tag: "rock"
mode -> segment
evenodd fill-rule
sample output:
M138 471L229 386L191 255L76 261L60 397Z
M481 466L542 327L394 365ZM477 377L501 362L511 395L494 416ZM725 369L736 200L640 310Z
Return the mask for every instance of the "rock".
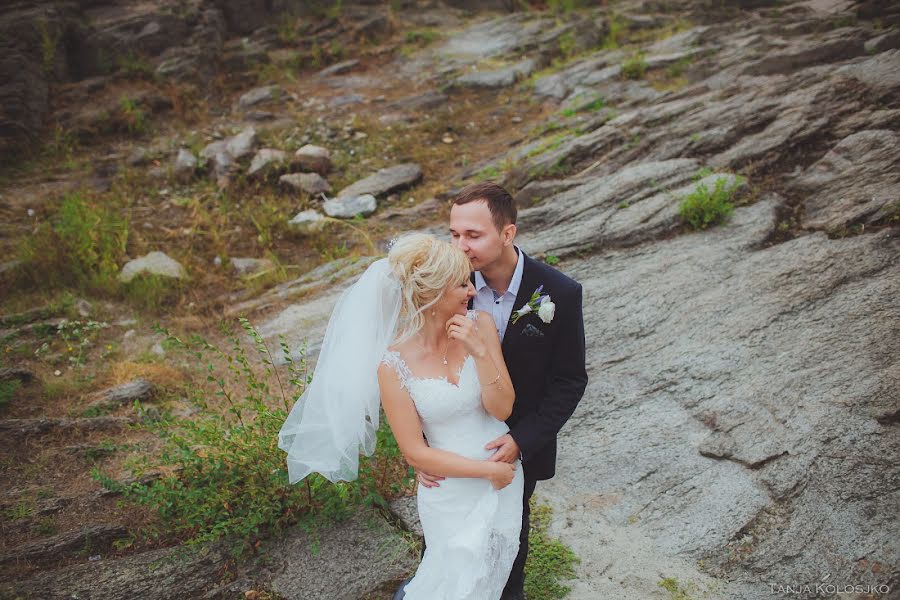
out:
M837 68L833 73L837 76L847 76L852 77L867 85L875 99L890 98L897 94L900 89L900 70L896 69L896 65L900 58L900 49L895 49L882 52L873 56L857 62L852 62Z
M92 598L97 589L104 590L103 597L109 600L130 600L138 597L144 600L166 600L177 597L201 598L221 580L221 573L230 559L227 544L220 543L201 553L185 553L183 547L163 548L119 558L105 552L101 552L102 560L66 566L0 584L0 593L14 597L32 596L48 600L65 600L73 597ZM127 533L119 533L117 526L107 525L93 531L101 534L101 541L108 542ZM89 529L71 536L74 541L81 537L81 544L93 543Z
M242 131L237 135L230 138L226 141L225 151L235 160L239 160L253 153L257 142L257 137L255 129L251 126Z
M423 175L421 169L417 164L407 163L387 168L381 169L374 174L350 185L339 192L338 197L348 197L366 195L378 196L408 187L419 181Z
M179 150L174 162L173 169L173 173L177 179L184 182L189 181L193 176L197 167L198 161L191 151L183 148Z
M75 531L52 536L20 545L13 551L0 556L0 564L7 564L18 560L39 561L57 559L63 555L80 551L88 544L93 551L104 550L110 546L114 540L128 536L128 531L124 526L109 524L100 524L91 526Z
M20 4L7 4L0 16L0 113L0 157L5 161L14 159L24 146L32 146L39 140L50 112L50 84L58 67L66 64L65 51L61 48L41 45L41 30L50 39L61 38L69 26L67 22L75 17L75 7Z
M883 466L847 467L847 460L866 461L895 454L896 425L882 425L875 417L895 402L896 375L882 376L895 365L896 342L875 358L864 350L882 344L893 328L883 321L898 275L899 239L889 230L834 241L821 232L769 246L764 244L776 225L776 198L738 208L728 226L565 262L566 272L578 278L584 288L589 384L584 398L560 435L562 467L539 491L555 511L552 524L588 568L601 569L605 575L575 584L586 599L588 590L649 590L615 597L650 597L659 576L640 574L649 564L664 564L669 569L687 569L680 557L703 558L706 571L729 576L714 597L763 598L771 592L761 581L792 577L802 563L804 573L830 572L836 581L856 579L867 584L886 583L891 575L857 570L858 552L846 549L824 559L820 548L866 546L879 556L895 556L889 524L897 519L896 507L873 513L859 512L872 501L860 487L884 475ZM635 548L636 564L633 568L604 558L587 540L603 538L622 550ZM551 247L559 229L538 230L532 223L516 241L522 248ZM666 549L661 553L647 552L629 536L638 531ZM673 307L696 292L703 298L673 315ZM624 587L607 579L632 579ZM716 324L714 315L729 315ZM820 337L827 331L844 335Z
M219 153L227 152L228 140L216 140L206 145L200 152L200 157L208 161L214 158Z
M231 257L230 262L236 273L240 275L247 275L256 273L270 269L273 267L272 261L268 259L246 258Z
M314 552L308 535L298 528L289 531L282 540L274 541L268 551L271 556L283 557L271 571L270 584L272 591L287 600L338 600L342 598L360 598L375 597L376 592L383 589L384 583L400 581L414 570L419 557L414 557L400 535L376 511L364 511L349 519L317 532ZM351 577L340 577L340 585L335 585L335 568L337 564L341 573L352 573Z
M848 36L832 32L830 39L818 40L812 43L806 40L798 43L796 47L790 48L783 52L771 54L744 69L743 74L757 76L767 76L795 71L811 65L831 62L863 55L865 51L862 40L855 36Z
M139 166L144 165L149 161L150 153L146 148L140 147L136 147L131 151L126 159L126 163L130 166Z
M25 368L19 367L4 367L0 369L0 381L6 382L11 381L17 381L23 384L27 384L35 380L35 376L33 372Z
M298 149L295 153L292 164L302 170L307 171L312 171L324 175L328 173L332 168L332 163L329 151L325 148L318 146L307 144Z
M449 99L446 94L436 91L431 91L421 94L405 97L388 104L389 108L402 111L417 110L426 110L438 108L446 105Z
M795 179L791 187L806 198L802 224L804 228L836 231L854 224L871 224L894 214L900 214L900 135L894 130L865 130L850 135L840 141L820 159Z
M535 68L535 62L531 59L525 59L513 65L501 69L485 71L477 71L466 73L455 79L454 84L461 87L492 88L498 88L511 86L518 80L531 74Z
M293 173L284 175L279 178L280 183L292 189L311 195L317 195L321 193L330 193L332 189L328 182L317 173Z
M294 216L288 223L289 227L294 231L303 235L307 235L321 230L325 224L325 217L320 213L312 208L301 212Z
M358 104L366 102L366 97L360 94L353 93L351 94L346 94L334 97L329 102L329 106L337 108L353 104Z
M337 63L319 71L318 75L321 77L325 77L342 74L350 71L359 64L359 59L351 59Z
M269 175L287 166L286 161L287 155L283 150L264 148L258 151L251 162L248 172L248 176L255 176L259 177Z
M389 503L389 510L394 517L400 524L403 529L417 536L420 540L424 540L424 533L418 515L415 496L404 496L394 500Z
M867 53L877 53L893 49L900 48L900 29L896 29L870 39L865 42L864 47Z
M70 419L64 418L7 419L0 421L0 432L10 436L27 436L40 434L54 430L84 434L88 432L116 430L122 429L138 421L134 417L103 416L99 417L79 418Z
M422 222L431 222L441 217L442 210L446 205L436 198L429 198L417 205L407 207L390 209L379 214L378 219L391 222L393 226L411 227L417 223Z
M548 180L532 181L514 195L514 200L517 206L520 210L525 209L540 203L545 199L588 181L585 179L577 179L573 178L562 180Z
M160 276L178 279L184 279L187 275L182 265L162 252L158 251L153 251L142 257L131 260L124 265L119 276L119 280L125 283L129 282L137 275L141 273L147 273Z
M154 394L154 385L145 378L139 378L134 380L90 395L87 407L91 409L104 410L114 409L125 404L132 404L136 401L145 402L151 400Z
M278 100L282 94L280 86L276 85L269 85L252 89L241 96L238 102L240 109L245 110L251 107L259 104Z
M338 218L352 218L359 214L367 216L373 213L377 208L377 202L374 196L370 194L364 194L357 196L342 196L335 199L326 200L323 204L323 209L328 216Z
M305 312L298 312L294 306L283 309L285 301L295 298L303 297L333 286L339 282L338 289L362 273L375 257L364 257L355 258L342 258L331 261L312 270L293 280L279 284L257 297L226 307L225 312L228 317L265 309L282 308L279 314L263 323L260 332L268 338L283 333L290 338L291 347L299 347L302 341L299 332L303 331L304 337L308 328L316 328L327 322L336 298L327 298ZM283 355L277 355L273 358L278 365L286 364ZM292 358L299 361L300 355L296 351ZM310 334L310 340L316 339L314 334ZM317 347L310 349L315 351Z

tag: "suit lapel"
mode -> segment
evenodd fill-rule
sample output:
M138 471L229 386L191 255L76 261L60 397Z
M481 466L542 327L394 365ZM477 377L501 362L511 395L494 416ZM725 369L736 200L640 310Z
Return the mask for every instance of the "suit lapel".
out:
M533 260L522 251L524 260L522 277L513 307L513 313L524 305L531 297L534 291L540 284L536 281L537 273L533 266ZM519 337L514 335L514 331L523 326L522 321L520 320L515 325L510 321L507 326L501 346L504 356L511 346L513 337Z

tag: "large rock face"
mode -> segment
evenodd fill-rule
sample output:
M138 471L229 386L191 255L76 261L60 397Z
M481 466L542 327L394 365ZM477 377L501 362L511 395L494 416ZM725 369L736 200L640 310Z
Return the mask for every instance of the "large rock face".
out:
M528 254L549 259L583 283L590 383L584 398L562 433L557 477L538 485L537 495L555 508L552 530L582 557L570 598L665 598L659 580L670 576L702 597L760 599L773 597L772 585L899 585L895 567L900 558L893 534L898 517L900 322L895 290L900 279L900 215L898 55L885 33L862 26L835 27L839 3L810 3L719 20L698 15L694 26L643 46L648 77L631 79L622 70L630 54L619 49L586 52L560 69L539 73L522 92L559 105L543 135L535 135L462 174L464 178L492 166L519 195L519 244ZM521 33L548 27L539 17L496 17L449 35L434 52L421 52L398 65L404 76L428 78L442 65L449 80L470 68L472 47L502 66L542 52ZM725 223L702 232L690 231L679 216L680 201L703 184L711 190L719 179L734 189L735 212ZM268 333L320 341L325 322L305 315L327 315L340 290L290 304L261 327ZM444 237L446 225L437 223L428 231Z

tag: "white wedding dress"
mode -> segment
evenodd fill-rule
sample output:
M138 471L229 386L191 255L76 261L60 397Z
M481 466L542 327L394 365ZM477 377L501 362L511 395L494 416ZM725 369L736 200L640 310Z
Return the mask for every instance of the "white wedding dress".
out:
M441 481L439 487L427 488L420 484L417 489L417 507L425 538L425 553L415 575L405 588L404 600L499 600L518 551L521 524L524 475L518 459L513 482L500 490L495 490L489 480L476 478L448 478ZM456 386L445 378L420 378L414 376L398 352L388 350L382 359L397 372L402 387L408 391L416 406L429 446L477 460L487 459L496 451L483 448L487 443L509 431L506 424L487 413L481 402L481 389L473 357L469 354L462 365ZM476 313L469 310L467 317L475 319Z

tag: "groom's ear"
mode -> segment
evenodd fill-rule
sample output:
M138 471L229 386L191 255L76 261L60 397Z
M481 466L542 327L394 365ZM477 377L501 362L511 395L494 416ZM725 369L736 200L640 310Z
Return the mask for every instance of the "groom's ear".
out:
M510 223L505 225L501 231L501 239L505 247L506 246L511 245L517 233L517 227L514 223Z

